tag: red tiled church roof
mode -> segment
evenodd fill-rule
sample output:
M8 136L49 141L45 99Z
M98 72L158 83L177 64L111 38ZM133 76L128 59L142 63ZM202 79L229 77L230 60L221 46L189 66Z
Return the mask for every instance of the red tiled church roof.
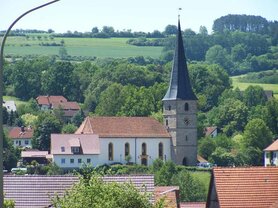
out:
M149 117L87 117L76 132L78 134L93 134L91 133L97 134L101 137L152 137L171 138L164 126L154 119Z
M218 203L220 208L269 208L274 206L278 199L278 167L251 167L247 168L214 168L213 170L212 179L209 194L207 208L209 204L214 202L209 199L211 196L213 190L216 190L216 194Z

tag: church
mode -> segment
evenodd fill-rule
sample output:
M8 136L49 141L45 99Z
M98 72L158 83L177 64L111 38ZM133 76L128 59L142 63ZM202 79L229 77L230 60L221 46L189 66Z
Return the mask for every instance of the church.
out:
M171 76L168 89L163 99L163 109L164 123L162 124L150 117L87 117L75 133L76 134L51 134L51 152L52 160L61 168L66 169L79 168L84 163L94 166L106 164L127 164L125 163L134 164L151 165L156 158L165 161L171 160L177 164L195 166L197 162L197 98L192 89L189 78L181 31L180 22L179 20Z

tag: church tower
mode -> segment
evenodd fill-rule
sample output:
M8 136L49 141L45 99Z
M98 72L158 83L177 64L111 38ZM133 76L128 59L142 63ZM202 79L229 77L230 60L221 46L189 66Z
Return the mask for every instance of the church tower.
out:
M176 38L176 43L172 69L169 87L166 94L163 99L163 108L164 124L167 128L172 138L171 145L171 155L172 159L176 164L183 165L188 165L195 166L197 162L197 98L194 93L191 86L186 61L180 25L180 19L178 22L178 30Z

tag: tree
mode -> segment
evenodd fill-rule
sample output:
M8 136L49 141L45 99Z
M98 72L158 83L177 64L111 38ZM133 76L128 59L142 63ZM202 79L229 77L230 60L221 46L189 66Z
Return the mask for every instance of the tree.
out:
M273 139L273 135L269 128L268 128L263 120L259 119L253 119L248 122L244 130L243 139L244 137L243 141L246 147L252 147L257 148L262 151L265 148L272 143Z
M161 186L167 186L171 185L171 180L173 176L177 173L176 165L171 161L168 161L163 164L163 165L155 174L155 184Z
M95 34L99 33L99 31L98 27L93 27L91 31L93 33L91 34Z
M176 25L167 25L165 28L164 33L167 35L172 35L177 34L177 32L178 30Z
M35 127L34 134L32 140L32 145L33 147L43 151L49 151L50 149L50 139L51 133L60 133L61 131L62 126L60 121L54 115L50 113L44 113L44 112L39 115L38 120Z
M79 127L85 118L85 115L82 109L80 110L73 116L71 120L74 125L78 127Z
M179 186L180 194L180 200L184 202L192 202L205 201L207 196L205 185L198 180L198 178L194 178L188 171L183 171L185 170L181 171L172 178L172 184L175 185Z
M208 31L206 27L204 26L200 26L199 30L199 34L204 35L202 36L207 36L208 35Z
M77 127L73 124L67 124L63 126L62 131L63 134L73 134L77 129Z
M211 64L218 64L224 68L229 74L231 73L231 69L233 68L230 56L229 55L226 50L226 49L219 45L215 45L208 49L206 53L206 61Z
M63 46L62 45L59 49L59 56L61 60L67 60L68 56L68 53L65 47Z
M206 159L208 159L211 154L215 151L216 147L216 146L215 142L213 138L204 138L200 140L198 144L198 153L203 157Z
M234 155L231 153L226 149L221 147L217 147L214 152L213 152L209 158L209 161L212 163L217 164L217 166L233 166L235 162Z
M16 148L15 150L12 143L11 144L11 139L9 139L4 133L3 135L3 165L6 170L10 171L12 167L13 168L16 167L17 161L18 160Z
M232 47L231 56L232 60L236 62L242 61L242 60L246 58L247 55L246 52L245 48L243 44L237 44L239 45L234 45L236 46Z
M272 99L266 103L267 112L266 117L266 123L271 130L275 135L278 135L278 100L276 99Z
M262 87L258 86L254 86L250 85L244 92L243 95L243 99L245 103L248 107L250 107L258 105L264 105L266 103L267 99L267 98L264 91Z
M122 92L123 86L120 84L115 83L111 85L101 94L99 103L96 109L96 113L99 115L114 116L118 113L125 99L122 95Z
M224 133L229 136L233 135L236 131L242 131L247 122L248 110L248 109L244 103L238 100L234 99L226 99L222 104L217 107L214 107L208 114L208 120L210 124L210 125L214 125L222 129Z
M99 176L93 176L89 181L83 178L81 178L79 183L73 186L73 188L66 193L64 197L56 197L53 201L54 207L58 208L66 208L70 207L81 208L101 207L112 208L116 207L123 208L131 208L129 207L138 208L147 208L156 207L149 202L149 196L145 193L140 193L132 184L128 183L121 184L114 182L103 182Z

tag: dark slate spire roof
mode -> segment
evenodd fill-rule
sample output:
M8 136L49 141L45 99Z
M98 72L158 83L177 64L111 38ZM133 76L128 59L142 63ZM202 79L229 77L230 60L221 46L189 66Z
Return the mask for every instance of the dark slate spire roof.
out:
M181 33L180 20L178 22L178 30L176 38L176 43L172 69L170 82L169 87L166 94L163 99L164 100L174 100L178 99L187 100L197 100L197 99L193 91L190 83L188 71L186 61L184 49L182 37Z

